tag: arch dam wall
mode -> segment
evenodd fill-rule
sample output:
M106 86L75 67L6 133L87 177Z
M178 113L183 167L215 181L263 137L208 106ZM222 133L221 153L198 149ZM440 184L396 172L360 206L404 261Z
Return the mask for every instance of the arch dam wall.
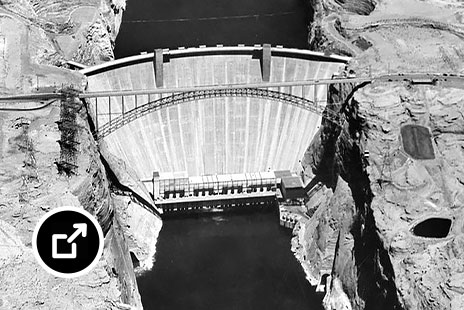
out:
M190 175L256 172L268 170L299 170L299 162L320 124L321 116L306 110L288 104L259 98L237 97L203 99L182 103L157 110L122 127L104 138L113 154L123 160L136 171L140 179L151 179L153 171L168 172L186 171ZM81 70L88 78L88 91L152 90L166 88L257 83L263 82L266 63L262 56L263 50L262 46L246 47L218 47L211 48L202 47L174 50L163 50L162 57L155 52L126 58ZM325 56L321 53L292 49L271 47L270 52L270 68L268 65L268 82L297 81L328 78L345 66L347 58L335 56ZM275 87L270 90L288 93L313 100L316 95L319 103L325 104L327 85L319 85L315 90L314 86L298 87ZM100 98L97 106L90 104L91 116L101 124L108 121L108 98ZM125 106L138 105L161 98L164 94L139 95L130 102L126 99ZM122 109L120 98L111 98L112 114Z

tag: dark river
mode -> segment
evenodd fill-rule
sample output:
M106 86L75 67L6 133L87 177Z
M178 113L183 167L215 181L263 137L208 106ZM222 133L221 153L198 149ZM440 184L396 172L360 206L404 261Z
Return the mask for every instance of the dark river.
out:
M175 49L181 46L187 47L203 45L213 46L217 44L232 45L243 44L250 45L267 43L288 47L307 48L307 26L312 16L309 6L309 0L188 0L129 0L123 16L123 22L116 43L115 54L116 58L134 55L144 51L152 51L156 48L168 48Z
M137 278L143 304L146 310L170 309L174 310L191 309L266 309L317 310L322 309L321 298L316 296L306 280L302 269L290 250L291 231L279 226L277 212L251 213L166 220L158 240L156 259L153 270ZM156 48L171 48L221 44L228 45L244 44L249 45L268 43L288 47L307 48L307 25L310 20L308 0L237 0L233 1L217 0L129 0L116 43L115 54L117 58L138 54L143 51L152 51Z
M175 309L235 309L239 310L256 309L322 310L320 297L316 296L305 277L302 269L290 250L291 231L279 226L277 212L256 213L245 214L228 214L185 219L170 219L165 221L158 240L156 260L152 271L138 277L138 284L144 308L148 310Z

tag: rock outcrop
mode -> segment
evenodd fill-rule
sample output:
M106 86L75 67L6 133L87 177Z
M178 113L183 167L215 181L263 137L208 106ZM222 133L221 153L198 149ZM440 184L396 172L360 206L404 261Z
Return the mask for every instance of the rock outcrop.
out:
M463 256L463 227L461 165L463 156L460 124L464 121L461 114L463 90L430 85L375 83L356 88L348 84L338 87L330 87L328 108L341 112L343 121L339 127L328 121L322 125L318 136L307 151L303 164L324 186L312 195L307 208L316 210L311 218L297 226L293 247L312 284L317 285L323 275L331 275L324 303L327 309L460 309L463 296L458 279L462 272ZM452 221L449 231L433 237L433 231L444 228L430 227L432 237L414 235L413 227L428 218L444 218ZM430 139L434 158L422 159L412 156L410 143L419 147L415 151L419 152L428 145L427 141L414 139ZM419 125L431 133L410 139L402 128L412 129L412 125ZM380 116L390 121L376 122L371 116Z
M462 276L463 256L462 164L464 157L462 150L462 98L463 92L459 85L431 84L416 84L406 81L402 83L377 82L364 85L348 85L330 89L328 108L340 111L344 121L338 127L328 122L322 126L303 160L307 175L314 173L321 185L312 191L308 209L311 219L303 221L296 227L293 248L307 275L308 280L315 285L329 279L323 306L330 309L462 309L464 292L458 279ZM462 40L461 8L452 1L403 1L400 6L396 0L385 0L367 15L328 1L316 1L314 35L309 38L316 48L328 51L342 49L354 57L349 66L358 76L413 72L460 73L464 66L459 50L464 44ZM414 228L419 224L428 233L421 235ZM428 223L449 223L441 227L427 227ZM426 221L430 219L442 219L442 221Z
M90 65L114 59L113 48L125 8L125 0L107 0L103 1L93 0L84 0L74 1L70 3L56 0L39 1L31 0L21 0L15 1L5 0L0 3L4 12L20 20L29 26L40 29L42 40L33 45L40 51L35 56L40 58L40 64L63 65L66 60L73 60Z
M59 308L64 302L77 309L110 308L114 305L127 303L141 309L141 302L138 294L129 251L123 251L127 246L114 214L114 206L109 190L109 182L87 122L87 115L81 101L72 102L79 107L75 115L75 136L77 144L75 168L68 177L65 172L59 175L58 171L61 149L57 141L61 139L61 131L57 123L62 118L62 102L58 101L38 111L10 111L1 113L2 160L1 165L2 177L1 184L2 204L0 216L1 246L2 257L0 265L0 275L5 281L0 281L1 302L6 310L22 305L27 308L38 306L42 308ZM31 247L32 233L38 220L49 210L60 206L74 206L84 208L97 218L105 233L104 259L86 276L69 281L55 278L44 271L38 264L33 256ZM130 276L117 277L118 274L126 274ZM53 292L48 295L42 292Z
M325 299L326 309L338 309L342 306L347 309L400 309L400 304L397 298L394 275L386 247L378 234L371 204L373 198L366 170L366 162L363 156L363 143L367 130L364 120L357 115L357 101L346 101L355 88L350 83L329 87L328 96L328 108L341 114L342 118L340 127L328 121L324 121L318 136L307 151L303 164L305 169L312 168L314 174L326 187L331 189L333 193L319 206L305 229L305 235L299 240L311 239L302 254L308 257L312 267L310 274L314 283L324 274L330 274L331 279L330 287Z
M11 94L62 89L70 90L67 98L43 103L1 103L0 110L0 193L2 198L0 208L0 309L24 308L57 309L66 304L69 309L141 309L142 305L134 273L134 262L146 269L151 267L156 241L161 225L160 217L143 208L137 197L126 200L112 194L112 189L118 182L102 161L98 146L92 135L85 105L73 96L73 92L82 90L85 84L85 78L79 74L57 66L64 66L66 60L74 59L90 65L113 58L112 49L126 1L112 0L103 1L81 0L70 3L52 0L42 1L25 0L13 1L1 1L0 18L0 92ZM37 222L48 210L64 205L81 207L96 216L105 233L105 243L104 254L97 267L86 275L72 280L59 279L47 274L38 264L33 256L31 246L32 233ZM67 146L61 139L72 135L74 147ZM60 122L63 118L72 119L72 127L62 126ZM145 223L138 227L135 222ZM63 159L72 165L63 164ZM120 171L121 176L128 174Z
M351 13L361 15L369 15L375 8L376 3L371 0L364 0L360 1L352 0L310 0L309 3L314 10L313 18L309 30L308 42L311 50L321 51L354 56L360 52L356 45L349 39L340 24L340 15Z

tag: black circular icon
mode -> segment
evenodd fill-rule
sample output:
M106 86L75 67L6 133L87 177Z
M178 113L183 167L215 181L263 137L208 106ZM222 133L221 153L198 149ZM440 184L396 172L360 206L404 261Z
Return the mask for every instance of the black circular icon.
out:
M101 256L103 248L103 234L100 226L95 218L89 213L82 209L74 207L61 207L48 212L38 223L34 232L32 244L36 258L43 268L52 274L59 277L68 278L76 277L86 273L96 265Z

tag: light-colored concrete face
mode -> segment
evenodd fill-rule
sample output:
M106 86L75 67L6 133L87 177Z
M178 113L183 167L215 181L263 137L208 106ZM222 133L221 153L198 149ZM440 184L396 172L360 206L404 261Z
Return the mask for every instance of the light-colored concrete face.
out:
M320 116L295 107L277 102L271 102L254 98L228 98L224 99L211 99L186 103L159 110L131 123L105 138L114 154L124 160L135 169L141 178L149 178L152 171L170 172L179 171L187 171L189 175L196 175L220 173L238 173L264 171L268 169L294 169L315 132L315 128L320 121Z
M280 102L257 98L235 97L205 99L183 103L155 111L128 124L104 138L113 154L122 159L135 170L141 179L150 178L153 171L167 172L186 171L191 175L253 172L284 169L295 170L299 169L299 161L320 124L320 115ZM206 85L220 85L262 82L260 60L253 59L251 55L208 55L210 56L174 58L164 64L164 84L166 88ZM142 90L155 89L153 63L149 61L100 73L89 77L88 91L119 90ZM320 62L294 58L273 56L271 68L271 82L292 81L329 78L342 67L343 63ZM270 89L314 100L314 88L307 86L304 90L300 87ZM108 98L98 98L98 111L103 114L108 113ZM316 93L318 102L325 102L326 86L318 86ZM121 113L121 99L112 99L112 113ZM139 96L136 102L140 105L148 101L148 96ZM126 110L135 105L135 100L125 99ZM98 119L99 125L108 122L108 116L101 115ZM150 95L150 100L160 99L159 95Z

